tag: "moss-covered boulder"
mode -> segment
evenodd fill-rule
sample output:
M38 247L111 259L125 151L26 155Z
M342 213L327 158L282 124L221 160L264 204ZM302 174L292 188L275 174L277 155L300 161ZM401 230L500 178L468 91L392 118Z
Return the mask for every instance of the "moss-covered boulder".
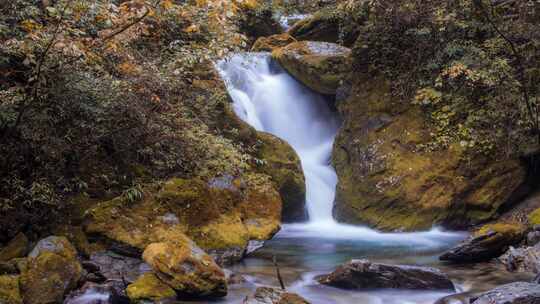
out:
M266 0L233 0L232 2L239 8L240 24L240 30L247 34L247 36L253 39L264 36L268 36L280 33L282 30L281 26L274 17L272 3L272 1Z
M21 293L24 299L24 303L33 304L38 304L61 303L65 295L70 291L76 287L82 275L82 268L77 258L77 253L75 249L66 238L53 236L42 240L38 243L29 255L27 266L21 274L20 281Z
M100 204L88 211L85 226L86 232L96 236L103 236L105 240L129 246L135 254L140 254L150 243L170 241L174 242L183 241L186 234L204 249L218 253L233 249L237 252L235 259L241 258L250 239L268 239L279 230L281 211L281 199L272 182L265 174L249 174L239 178L227 175L206 181L199 179L172 179L160 186L150 187L145 190L144 197L133 202L122 196Z
M12 259L24 257L28 252L29 246L29 242L27 237L22 233L18 233L4 248L0 249L0 262L6 262Z
M157 301L175 299L176 297L176 292L169 286L163 282L153 273L145 273L140 277L133 283L129 285L126 289L126 293L131 302L136 303L147 301Z
M17 304L22 303L22 298L20 293L19 284L19 276L3 275L0 278L0 303L13 304Z
M281 66L302 83L313 90L322 94L336 94L337 89L346 77L351 72L351 66L350 49L333 43L308 41L303 41L290 44L283 48L277 49L272 52L272 57L279 62Z
M271 52L275 49L286 46L291 43L297 41L292 36L286 33L277 34L265 37L261 37L256 40L251 49L252 52Z
M430 149L435 127L428 116L423 113L420 107L391 94L390 83L382 78L369 75L356 75L350 89L337 104L344 122L336 138L333 154L333 162L339 179L334 213L336 218L343 222L368 225L384 230L409 230L428 229L435 225L460 228L487 221L496 216L500 207L514 198L514 193L525 181L526 171L518 159L479 153L475 153L459 142Z
M306 41L317 41L337 43L339 39L340 25L340 18L335 13L335 9L330 8L322 10L295 23L287 32L291 36L297 40Z
M510 246L518 244L523 238L526 228L521 224L516 222L500 223L484 225L474 233L472 237L441 255L440 259L444 261L463 263L466 262L479 262L486 261L498 257L504 253Z
M291 146L284 141L270 134L259 132L258 135L261 144L258 150L258 156L265 161L260 170L271 177L276 184L283 202L282 216L283 221L288 222L305 220L307 217L305 206L305 180L302 169L300 160L298 156Z
M189 240L181 242L163 242L150 244L145 250L143 254L143 258L154 270L158 278L176 291L180 296L197 297L223 297L227 295L227 285L225 273L214 261L214 260L193 242Z

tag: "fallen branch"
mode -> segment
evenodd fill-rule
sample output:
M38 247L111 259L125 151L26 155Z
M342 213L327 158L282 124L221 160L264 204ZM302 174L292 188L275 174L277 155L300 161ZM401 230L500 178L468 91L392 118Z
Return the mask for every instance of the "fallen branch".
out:
M103 38L102 41L106 41L111 39L119 34L123 33L125 31L136 24L140 22L149 15L150 11L151 10L145 7L146 11L145 12L141 17L137 18L132 22L127 24L121 28L115 31L109 35Z

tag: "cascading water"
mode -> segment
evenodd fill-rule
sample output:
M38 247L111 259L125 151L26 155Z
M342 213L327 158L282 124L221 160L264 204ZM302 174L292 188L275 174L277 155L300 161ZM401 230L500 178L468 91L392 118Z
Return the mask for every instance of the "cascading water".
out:
M229 92L234 101L233 106L237 115L256 129L270 133L288 142L296 151L300 158L306 180L306 203L310 222L283 225L282 230L259 250L253 253L240 264L233 266L232 271L245 275L249 286L271 285L276 286L272 257L278 256L282 273L288 285L288 289L305 297L312 303L357 303L376 304L432 303L446 293L427 291L398 291L378 290L365 292L340 290L321 286L314 279L317 275L331 271L339 264L353 258L367 258L374 261L444 267L438 263L437 255L462 239L465 234L445 232L435 229L426 232L404 233L383 233L364 227L340 224L333 219L332 213L337 177L330 163L333 141L339 127L339 119L330 109L324 98L308 89L289 75L265 53L247 53L235 55L218 63L217 67L226 83ZM245 287L239 287L226 299L225 303L237 303L246 296ZM457 283L469 285L468 277L476 278L483 274L471 272L463 279L456 273Z
M351 239L375 240L379 242L404 242L431 245L445 237L455 238L456 234L443 233L437 230L408 234L415 237L405 240L402 233L382 233L363 227L340 224L333 219L332 213L337 177L330 163L331 153L334 139L339 127L339 120L336 114L332 112L324 98L301 84L284 71L267 53L246 53L235 55L219 62L217 66L226 83L230 94L234 102L233 106L237 115L256 129L270 133L288 142L299 155L306 180L306 204L309 216L309 222L305 224L296 224L284 225L280 236L304 237L308 236Z

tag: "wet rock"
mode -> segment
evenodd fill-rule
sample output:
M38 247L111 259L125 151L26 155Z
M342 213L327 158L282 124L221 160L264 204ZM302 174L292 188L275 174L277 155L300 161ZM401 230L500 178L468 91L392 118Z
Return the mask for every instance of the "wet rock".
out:
M497 287L471 300L471 304L533 304L540 303L540 284L521 282L516 282Z
M65 237L52 236L38 242L29 255L27 266L21 274L20 280L21 288L21 293L26 304L39 304L58 303L62 302L64 296L76 287L82 276L82 268L77 258L77 253L75 249Z
M454 262L458 262L462 263L487 261L493 258L499 257L502 254L512 245L519 243L523 237L524 227L516 223L503 224L502 222L497 224L486 225L474 234L473 237L458 245L440 256L440 260Z
M22 303L22 299L19 288L19 276L1 275L0 278L0 303L13 304L17 304Z
M23 233L19 233L3 248L0 251L0 262L6 262L12 259L24 257L28 252L29 246L29 242L27 238Z
M259 287L252 296L245 299L243 303L246 304L310 304L305 299L294 293L287 292L287 291L276 288L268 287Z
M86 283L82 288L73 292L64 300L64 304L129 304L129 299L125 297L118 294L116 289L113 286L105 284Z
M527 245L532 246L533 246L539 243L540 241L540 232L538 231L532 231L527 234Z
M511 246L499 259L506 267L508 271L515 272L523 272L540 273L540 244L530 247L523 247L515 248Z
M246 282L246 280L243 275L234 272L230 270L224 269L224 272L226 276L228 285L234 285L241 284Z
M184 242L173 243L171 242L153 243L148 246L143 253L143 257L146 262L151 265L158 278L176 291L180 296L197 297L223 297L227 295L227 284L225 275L222 269L215 263L211 257L190 240L184 240Z
M472 296L472 294L467 292L463 292L465 293L460 293L449 295L437 300L434 304L470 304L470 299Z
M261 37L256 40L251 49L252 52L271 52L275 49L287 46L287 45L296 41L293 37L286 33L278 34L265 37Z
M303 84L315 91L324 94L335 95L337 90L340 85L351 71L351 50L336 44L324 42L304 41L293 43L283 48L277 49L272 52L273 58L279 62L282 67Z
M338 267L333 273L319 277L318 281L322 284L345 289L370 289L381 288L404 289L443 290L454 290L454 285L447 276L435 268L412 266L373 263L367 260L350 260L352 261Z
M62 236L66 237L75 247L77 249L78 253L86 257L88 257L91 253L90 245L85 233L84 232L82 226L77 226L64 225L57 227L54 231L55 235Z
M82 263L82 265L89 274L94 274L94 277L100 281L117 282L124 284L124 282L128 284L133 282L143 274L151 271L151 267L140 259L120 255L110 251L103 251L91 255L89 260ZM123 290L117 290L120 295Z
M261 172L269 175L276 184L283 203L282 212L282 221L287 222L298 222L307 220L307 213L305 204L306 198L305 178L302 169L301 163L297 154L289 144L282 140L268 133L259 132L257 136L261 143L257 153L259 158L267 161L260 169Z
M126 290L127 295L132 303L138 303L146 301L153 301L172 300L176 298L176 294L174 290L169 286L163 282L153 273L146 273L140 277L133 283L128 286Z

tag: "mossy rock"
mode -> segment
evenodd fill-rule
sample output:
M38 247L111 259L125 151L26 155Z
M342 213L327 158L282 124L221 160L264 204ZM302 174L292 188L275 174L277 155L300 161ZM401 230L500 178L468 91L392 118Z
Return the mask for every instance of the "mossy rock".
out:
M151 301L174 300L176 297L176 292L169 286L163 282L153 273L145 273L134 282L126 287L126 293L128 297L132 303L143 303L146 301Z
M282 31L281 25L273 17L274 13L273 12L272 1L264 0L235 0L233 1L240 10L239 15L241 15L240 30L246 33L247 36L255 40L259 37L268 36L278 34Z
M296 40L290 35L286 33L272 35L271 36L258 38L251 48L251 52L271 52L277 48L284 47L291 43L296 42Z
M39 242L30 254L27 265L20 277L21 291L24 299L24 303L35 304L61 303L65 295L76 287L82 276L82 268L76 257L76 250L64 237L50 237Z
M305 187L305 180L299 157L289 144L282 140L268 133L259 132L258 137L261 143L257 153L259 158L266 162L258 169L263 173L269 175L276 184L283 203L282 214L282 220L285 222L295 222L302 221L307 219L307 213L305 203L306 188Z
M61 225L53 230L54 234L60 236L64 236L74 245L77 250L77 252L85 256L89 256L91 253L91 246L88 240L86 235L83 230L82 226Z
M154 270L158 278L176 291L180 296L201 297L223 297L227 295L227 284L225 274L221 268L217 265L211 257L190 240L186 240L183 242L166 242L150 244L145 250L143 254L143 258Z
M403 102L390 94L390 83L384 79L364 75L356 78L348 98L338 102L338 108L343 118L343 124L336 138L333 154L333 162L338 178L337 192L334 213L339 221L357 224L366 224L382 230L413 230L430 229L434 224L454 228L465 228L471 225L485 222L496 217L501 206L515 198L513 194L524 184L527 172L518 158L497 158L471 152L457 143L435 150L421 149L422 145L430 142L434 128L418 106Z
M104 242L112 242L126 247L135 254L140 254L149 244L159 242L182 242L187 236L191 238L205 250L223 250L231 248L240 249L246 248L251 237L246 221L257 219L265 224L266 239L271 237L279 228L282 201L268 175L252 173L239 178L227 176L212 179L207 182L197 178L191 179L182 179L176 178L169 180L159 187L149 187L145 190L144 199L130 203L123 196L99 204L88 211L86 216L85 231L94 236L101 236ZM259 231L256 238L263 238L264 233Z
M6 275L2 275L0 278L0 303L13 304L18 304L22 303L22 299L19 287L19 276Z
M337 43L339 39L340 25L340 18L334 13L332 9L324 9L314 14L295 23L287 32L291 36L300 41L317 41Z
M348 48L332 43L308 41L302 41L290 44L283 48L277 49L272 52L272 57L288 72L295 78L302 83L313 90L322 94L335 95L338 88L351 71L351 52Z
M0 251L0 262L6 262L12 259L24 257L28 253L29 247L29 242L27 237L23 233L19 233L3 248Z
M526 228L523 224L516 222L499 222L485 225L476 230L470 238L446 252L440 256L441 260L460 263L479 262L488 261L501 255L510 247L520 243L524 236Z
M529 225L533 226L536 225L540 225L540 208L536 209L527 216L529 217L527 217Z

